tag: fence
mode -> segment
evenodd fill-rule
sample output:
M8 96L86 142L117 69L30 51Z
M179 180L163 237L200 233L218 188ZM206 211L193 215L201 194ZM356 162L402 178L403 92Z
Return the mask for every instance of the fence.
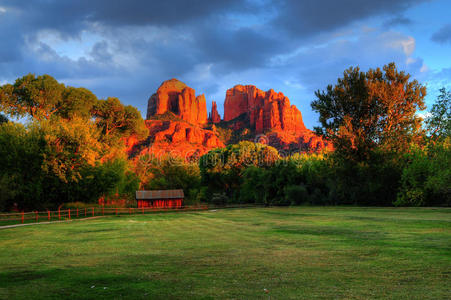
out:
M61 221L74 219L108 215L125 215L123 214L131 215L151 213L157 212L174 211L183 211L204 210L209 208L205 205L199 206L184 206L176 208L147 208L143 207L139 208L116 208L94 207L87 208L61 209L54 211L47 210L47 211L22 212L12 213L4 213L0 214L0 225L8 225L33 222L56 221Z

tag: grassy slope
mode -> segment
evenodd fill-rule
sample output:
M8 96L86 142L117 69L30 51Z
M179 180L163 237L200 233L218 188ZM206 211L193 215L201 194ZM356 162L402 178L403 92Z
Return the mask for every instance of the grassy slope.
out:
M272 299L305 298L337 298L360 299L372 298L427 299L443 299L451 297L451 209L427 209L299 207L291 208L247 209L192 213L173 213L128 217L116 217L60 224L29 226L0 231L0 298L101 298L105 297L137 299L144 298L237 298L242 299L255 298L268 299L262 289L268 288Z

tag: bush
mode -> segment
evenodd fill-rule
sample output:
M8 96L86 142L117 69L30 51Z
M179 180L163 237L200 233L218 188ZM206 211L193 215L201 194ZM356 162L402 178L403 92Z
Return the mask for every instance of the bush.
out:
M401 186L394 205L399 206L451 206L451 188L450 184L451 180L451 146L450 139L446 138L443 142L431 143L425 149L413 148L406 156L408 162L402 171Z
M285 187L285 196L286 202L291 204L292 205L298 205L304 203L308 201L308 192L306 186L303 184L299 185L290 185Z
M213 193L211 200L212 203L216 205L220 205L220 206L228 204L229 199L225 193Z

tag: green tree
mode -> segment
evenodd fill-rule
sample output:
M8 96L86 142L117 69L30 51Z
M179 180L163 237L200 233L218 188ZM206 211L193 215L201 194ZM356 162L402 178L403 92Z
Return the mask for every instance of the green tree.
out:
M66 87L62 95L64 104L58 113L59 116L66 119L71 119L77 116L86 119L91 118L91 113L94 106L98 101L97 97L89 90L84 88Z
M7 117L2 114L0 114L0 125L9 121Z
M101 154L104 146L99 140L99 130L92 122L75 116L72 120L60 119L55 119L43 121L39 123L34 123L32 126L38 127L44 134L46 142L46 148L44 152L44 160L42 168L45 172L53 174L66 183L70 181L77 181L80 177L80 169L87 165L94 165L97 160L101 158Z
M45 137L42 132L34 128L28 129L21 124L16 124L11 122L0 125L0 211L8 210L17 205L19 209L29 209L43 206L43 187L44 175L42 170L42 166L44 158L43 150L46 144Z
M326 91L317 91L315 94L317 98L311 105L314 111L320 114L319 120L322 127L316 128L317 132L332 141L337 152L352 160L359 161L367 160L372 151L379 147L392 151L406 150L410 143L416 139L421 132L421 118L415 115L417 109L425 109L424 99L427 89L415 80L410 80L410 75L403 72L399 72L393 62L380 69L371 69L367 72L361 72L358 67L346 70L335 86L329 85Z
M103 134L107 137L115 135L123 136L135 134L139 136L142 136L146 134L146 127L139 111L134 106L124 106L118 98L109 97L105 100L99 100L93 109L93 116L95 117L97 126L101 129Z
M160 157L158 158L148 154L144 154L138 158L135 163L135 172L141 180L141 188L146 189L183 189L184 191L186 200L191 201L195 201L200 189L200 179L201 181L199 165L193 162L187 162L180 158L167 156Z
M87 89L81 88L67 87L49 75L42 75L37 77L33 74L29 74L16 80L14 84L6 84L0 87L0 109L11 116L16 117L29 117L37 121L48 120L54 116L70 119L75 115L86 118L90 118L90 112L97 99L95 95Z
M442 205L451 206L451 188L450 184L451 180L451 141L449 137L441 141L434 143L429 143L424 149L414 146L405 155L407 163L402 171L401 184L397 199L394 203L397 206L438 206Z
M446 90L445 88L442 88L438 97L436 103L434 103L430 112L431 115L426 119L426 127L430 136L434 139L443 139L451 136L451 92Z
M237 144L228 145L226 148L221 148L215 149L202 156L199 161L202 179L202 181L208 188L207 193L210 198L215 193L220 193L225 192L227 197L232 201L240 201L240 188L243 173L249 166L256 166L262 168L267 168L275 164L279 158L278 152L275 148L261 144L244 141Z

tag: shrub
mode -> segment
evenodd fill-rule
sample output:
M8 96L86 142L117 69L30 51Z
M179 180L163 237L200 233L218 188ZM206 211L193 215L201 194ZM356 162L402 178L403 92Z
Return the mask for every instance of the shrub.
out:
M304 203L308 201L308 192L306 187L303 183L299 185L290 185L285 187L285 196L286 202L291 204L292 205L298 205Z

